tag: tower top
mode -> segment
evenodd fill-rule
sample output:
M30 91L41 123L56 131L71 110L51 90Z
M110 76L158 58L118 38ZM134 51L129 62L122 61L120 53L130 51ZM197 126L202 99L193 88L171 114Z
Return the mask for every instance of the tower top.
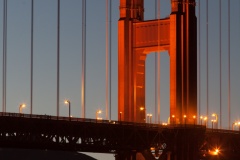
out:
M171 0L171 8L172 12L185 12L185 9L190 7L191 6L195 7L196 3L195 0Z
M120 19L126 19L124 18L130 19L143 20L144 4L144 0L120 0L120 8L119 6L120 14Z

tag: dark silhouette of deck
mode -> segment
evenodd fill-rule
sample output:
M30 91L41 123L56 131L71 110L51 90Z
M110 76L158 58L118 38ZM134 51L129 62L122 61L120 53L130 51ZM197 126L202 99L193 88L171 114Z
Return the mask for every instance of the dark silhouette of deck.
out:
M146 159L153 159L152 149L164 159L168 156L189 157L199 157L206 158L212 156L210 152L218 146L221 154L228 157L239 158L240 144L240 132L226 130L206 129L206 127L201 125L192 125L188 124L176 125L164 125L144 123L138 123L115 121L75 118L50 116L46 115L37 115L10 113L0 113L0 148L20 148L29 149L52 150L82 152L109 153L116 154L116 159L125 159L129 154L133 154L138 152L142 153Z

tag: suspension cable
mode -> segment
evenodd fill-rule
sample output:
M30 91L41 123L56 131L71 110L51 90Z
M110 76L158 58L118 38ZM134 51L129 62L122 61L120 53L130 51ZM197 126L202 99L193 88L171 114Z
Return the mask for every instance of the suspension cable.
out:
M155 123L158 123L158 113L157 100L157 96L158 98L157 93L157 88L156 90L157 86L157 51L154 56L155 56L155 117L154 115L155 119ZM155 0L155 19L157 19L157 1L159 0Z
M160 95L160 88L161 82L160 84L161 76L160 78L161 73L160 73L161 71L160 60L161 62L160 57L160 28L159 30L160 24L160 0L158 0L158 6L157 4L158 8L158 52L157 56L158 56L157 60L158 74L157 73L158 77L158 82L157 80L158 84L158 123L160 123L160 122L161 116L160 118L161 110Z
M59 72L60 68L59 70L60 66L60 0L58 0L57 17L57 104L56 102L57 106L57 118L59 115L59 92L60 92L59 88L59 84L60 70Z
M209 94L208 79L209 74L208 71L208 0L206 0L206 75L207 73L206 78L207 83L206 81L206 83L207 87L206 85L207 89L206 97L207 107L207 112L206 110L207 114L207 117L209 117L209 102L208 98L209 98L208 92Z
M221 89L222 85L222 78L221 80L222 76L222 71L221 60L222 62L221 58L222 60L221 55L222 57L221 53L222 55L221 50L221 42L222 44L221 40L221 36L222 38L221 33L221 0L219 0L219 63L220 73L219 77L220 81L220 88L219 86L220 92L220 99L219 97L220 101L220 129L222 129L222 103L221 99L222 95L222 87Z
M105 101L106 105L106 118L108 121L108 95L109 97L108 92L108 84L109 86L108 79L108 64L109 62L108 63L109 59L108 61L109 56L108 49L108 42L109 44L108 37L108 31L109 33L108 24L109 26L108 21L108 7L109 3L108 5L108 0L106 0L106 36L105 34L106 38L106 103Z
M2 74L3 74L2 78L3 76L2 85L2 112L6 111L4 109L5 102L4 104L4 94L5 96L4 92L5 94L4 89L4 83L5 85L4 81L5 75L4 77L5 65L5 60L4 62L5 56L5 6L6 0L4 0L3 3L3 60L2 58L3 62L2 65L3 63L2 70L3 68Z
M112 26L111 21L112 17L111 13L112 15L112 1L110 0L109 5L109 24L110 22L109 27L109 118L111 121L111 34Z
M6 76L7 68L7 0L4 0L3 3L3 87L2 108L3 106L2 111L5 112L6 112L6 78L7 74Z
M30 75L31 73L30 78L30 114L32 114L33 102L33 26L34 18L33 20L34 14L34 0L32 0L31 3L31 58L30 71Z
M231 128L231 121L230 123L231 119L230 121L231 117L231 85L230 87L231 83L231 78L230 80L231 72L230 74L231 69L230 66L231 68L230 63L230 53L231 55L230 48L230 43L231 45L230 40L230 0L228 0L228 119L229 131Z
M200 34L201 36L200 23L200 17L201 19L200 14L201 16L200 7L200 0L199 0L198 5L199 3L198 16L198 29L199 27L198 32L199 30L198 39L199 44L198 51L199 55L198 62L199 60L198 64L199 68L198 66L199 70L199 81L198 79L199 83L199 88L198 86L199 92L199 109L198 107L199 111L198 116L200 119L201 113L201 82L200 84L201 80L201 58L200 54L201 56L200 51L201 51L200 49L201 44L200 40L201 42Z
M86 60L86 0L82 0L82 74L81 79L82 77L81 88L81 98L82 114L82 118L85 118L85 89L86 72L86 62L85 64Z
M160 21L160 0L155 0L155 19L157 19L158 23L158 50L155 54L155 123L160 123L160 50L159 52L160 48L159 48L160 46L160 32L159 34L160 30L159 31L160 23L159 25Z

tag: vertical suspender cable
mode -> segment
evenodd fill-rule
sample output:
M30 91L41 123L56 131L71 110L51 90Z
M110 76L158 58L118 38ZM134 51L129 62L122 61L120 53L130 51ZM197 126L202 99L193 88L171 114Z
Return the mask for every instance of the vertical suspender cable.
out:
M158 51L155 55L155 123L160 123L160 53L159 49L160 45L160 36L159 32L161 31L159 29L160 25L159 27L160 23L159 25L160 19L160 0L155 0L155 17L158 21Z
M59 82L60 72L59 70L60 66L59 62L60 64L60 0L58 0L57 17L57 104L56 102L57 106L57 118L59 115L59 91L60 93L59 86Z
M220 121L220 129L222 129L222 103L221 99L222 95L222 87L221 89L222 85L222 82L221 77L222 77L221 73L222 75L221 71L222 73L221 64L221 37L222 39L221 34L221 0L219 0L219 66L220 70L219 75L220 73L219 77L220 81L219 91L220 89L220 96L219 100L220 98L220 104L219 102L220 108L220 119L219 117Z
M5 92L7 92L6 88L7 84L7 7L8 5L7 0L6 0L5 7L5 60L4 58L5 64L4 79L5 83L4 81L4 95L5 93L4 98L4 110L6 113L6 102L7 104L6 99L7 93Z
M7 0L4 0L4 4L3 5L4 7L3 12L4 10L3 17L4 15L3 20L3 112L6 112L6 78L7 74L6 76L7 68Z
M5 55L5 0L3 2L3 56L2 61L3 59L2 66L3 64L2 69L3 69L2 72L2 79L3 77L2 82L2 112L4 112L4 76L5 64L4 66L5 62L4 63Z
M198 53L199 55L198 60L199 72L198 70L199 76L199 81L198 79L199 83L199 88L198 86L199 92L199 103L198 108L199 106L198 110L199 109L198 115L199 119L201 115L201 55L200 57L201 53L200 51L201 45L201 35L200 37L201 33L200 25L201 19L200 21L201 16L200 18L201 13L200 10L201 12L200 7L200 0L199 0L198 4L199 2L198 17L198 32L199 30L198 39L198 44L199 42L198 51L199 51Z
M184 33L184 26L182 22L181 24L181 89L182 87L181 92L182 92L181 95L181 108L182 112L180 113L181 117L181 119L179 116L181 122L183 120L181 120L183 115L181 115L182 114L184 114L185 116L186 112L184 106L185 106L184 99L184 88L183 90L184 86L184 71L183 73L184 69L184 47L183 49L184 42L183 44L184 40L183 41L184 37L183 35ZM182 12L185 12L183 5L181 6L182 8ZM181 21L183 21L183 18L181 18Z
M6 10L5 12L6 8L5 6L6 0L4 0L3 3L3 69L2 74L3 72L2 88L2 112L5 112L5 92L4 87L5 89L4 85L5 87L5 31L6 33L5 28L5 22L6 24L5 20L6 16L5 18Z
M108 121L108 95L109 97L108 92L108 84L109 86L108 81L108 62L109 64L108 59L109 58L108 55L109 57L108 52L108 30L109 32L108 28L108 24L109 26L108 21L108 0L106 0L106 36L105 34L106 38L106 103L105 101L106 105L106 118Z
M157 53L155 53L155 116L154 114L155 119L155 123L158 123L158 117L157 119L158 115L157 102L157 88L156 90L157 86ZM155 0L155 19L157 19L157 1L159 0Z
M34 0L32 0L31 5L31 57L30 72L30 114L32 114L33 102L33 24L34 18L33 20L34 14Z
M231 69L230 66L231 68L230 63L230 0L228 0L228 121L229 131L231 128L231 121L230 123L231 119L230 121L231 117L231 85L230 87L231 83L231 78L230 80L231 72L230 74Z
M82 0L82 75L81 92L81 98L82 114L82 118L85 118L85 90L86 68L86 0Z
M4 100L5 104L4 105L4 109L6 113L6 102L7 104L6 99L7 93L5 92L7 92L6 88L7 84L7 7L8 5L7 0L6 0L5 7L5 58L4 62L5 60L5 64L4 79L5 82L4 87L4 93L5 91Z
M157 71L158 69L157 76L157 84L158 92L157 96L158 94L157 100L158 98L158 123L160 123L160 107L161 109L160 102L160 96L161 98L160 93L160 0L158 0L158 6L157 4L158 8L158 14L157 12L158 18L158 46L157 61Z
M186 61L186 68L187 84L186 83L187 90L187 98L186 102L187 108L186 113L188 113L189 103L189 53L190 55L189 50L189 46L187 46L186 49L186 54L187 52L186 56L187 60ZM185 4L185 12L187 12L186 17L186 31L187 29L186 34L186 41L188 45L189 43L189 13L190 15L189 6L190 5L189 2L190 4L189 0L187 0L187 2Z
M109 29L109 118L111 121L111 31L112 27L111 20L112 8L111 10L112 6L112 1L110 0L109 5L110 9L109 7L109 22L110 20Z
M206 85L207 85L206 88L207 92L206 90L206 96L207 108L207 112L206 110L207 114L207 117L209 117L209 99L208 101L209 96L208 93L209 93L208 89L209 91L208 84L208 0L206 0L206 75L207 73L206 78L206 82L207 80Z

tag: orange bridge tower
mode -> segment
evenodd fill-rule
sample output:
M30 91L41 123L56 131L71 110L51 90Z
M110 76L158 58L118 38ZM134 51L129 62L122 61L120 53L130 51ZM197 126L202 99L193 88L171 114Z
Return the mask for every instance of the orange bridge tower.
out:
M197 32L195 10L195 0L171 0L171 13L168 18L144 21L144 0L120 0L120 18L118 22L118 119L123 121L140 122L145 122L146 115L145 104L145 60L148 53L160 51L168 51L170 58L170 118L173 114L175 119L171 119L171 123L193 123L194 119L193 116L197 115ZM188 118L182 118L185 114Z

